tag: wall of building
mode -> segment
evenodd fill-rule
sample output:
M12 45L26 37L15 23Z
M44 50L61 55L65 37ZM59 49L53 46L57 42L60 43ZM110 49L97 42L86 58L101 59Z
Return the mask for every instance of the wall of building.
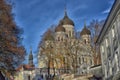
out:
M120 71L120 58L119 58L120 56L120 6L118 6L119 8L116 12L115 10L114 12L115 16L110 20L113 20L109 23L105 23L110 25L106 26L103 27L106 27L107 27L107 28L104 34L106 35L102 35L102 39L100 43L101 58L102 62L102 68L104 76L104 80L105 79L111 78L110 77L115 75L116 74ZM113 6L115 6L119 4L120 5L120 1L118 0L118 2L116 5ZM110 15L109 17L113 16L114 15ZM109 20L111 18L108 18L108 22ZM111 14L113 14L112 11ZM114 8L112 9L114 10Z

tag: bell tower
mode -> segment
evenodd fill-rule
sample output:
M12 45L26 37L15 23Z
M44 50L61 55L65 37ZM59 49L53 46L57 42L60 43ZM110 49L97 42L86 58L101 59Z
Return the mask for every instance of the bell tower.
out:
M28 62L29 60L28 64L32 67L34 67L33 60L32 48L31 46L30 51L29 57Z
M62 24L65 29L66 37L70 38L74 38L74 22L68 17L66 8L65 7L64 16L62 20L61 19L62 23Z
M86 26L86 22L84 22L84 27L82 31L81 30L80 35L82 39L85 44L90 44L91 40L91 36L90 38L91 35L91 32L90 31Z

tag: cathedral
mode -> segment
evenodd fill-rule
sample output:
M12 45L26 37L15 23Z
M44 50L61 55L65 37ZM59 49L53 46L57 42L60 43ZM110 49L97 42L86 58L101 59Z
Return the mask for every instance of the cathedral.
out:
M58 24L55 28L53 33L50 33L49 29L48 31L44 37L44 40L42 46L41 45L39 50L38 57L38 67L41 68L46 68L50 67L51 69L54 68L55 68L57 73L59 69L59 72L64 72L64 71L68 70L69 74L70 73L82 74L89 73L89 68L92 66L94 66L94 56L93 48L91 46L91 33L89 29L87 28L86 23L84 23L84 27L80 33L79 34L79 38L76 38L75 26L74 23L69 17L66 10L65 10L63 19L60 20Z

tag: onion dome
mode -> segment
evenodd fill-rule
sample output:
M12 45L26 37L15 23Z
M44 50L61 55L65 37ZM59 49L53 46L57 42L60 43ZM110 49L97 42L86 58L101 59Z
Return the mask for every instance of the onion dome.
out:
M81 35L87 35L85 34L90 35L91 35L91 33L89 29L87 27L86 29L86 24L84 24L84 27L80 34Z
M63 24L61 23L55 28L55 32L65 32L65 28L61 25Z
M52 35L52 31L50 29L46 32L45 33L45 34L43 38L45 41L49 40L47 41L51 40L50 41L54 40L54 36Z
M67 13L65 9L65 14L63 19L62 20L63 25L73 25L74 27L74 23L67 15Z

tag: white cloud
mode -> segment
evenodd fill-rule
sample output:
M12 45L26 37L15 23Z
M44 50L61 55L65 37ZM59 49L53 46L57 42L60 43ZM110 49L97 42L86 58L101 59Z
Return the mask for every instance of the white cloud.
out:
M88 6L84 4L83 4L79 6L74 9L74 11L78 11L79 10L88 8Z
M104 14L109 13L114 2L114 0L110 0L108 3L110 4L109 8L108 8L101 13Z
M102 14L105 14L110 12L111 7L109 7L109 8L103 11Z

